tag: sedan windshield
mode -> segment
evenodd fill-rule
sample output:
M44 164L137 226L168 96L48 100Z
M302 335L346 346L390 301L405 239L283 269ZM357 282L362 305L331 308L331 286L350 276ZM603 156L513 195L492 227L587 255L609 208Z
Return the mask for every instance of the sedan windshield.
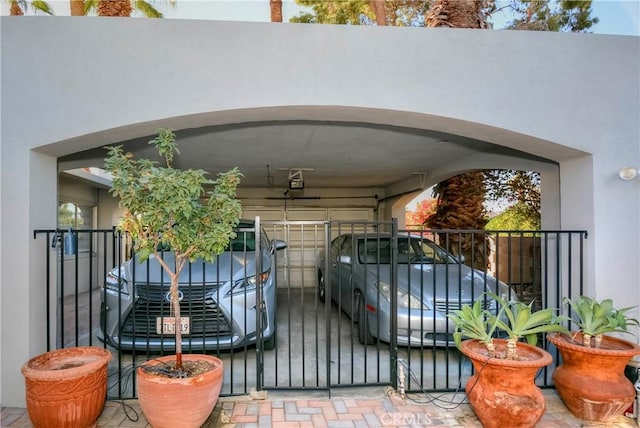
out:
M411 237L398 237L398 251L397 262L400 264L436 264L457 263L457 260L450 254L430 240ZM375 237L373 238L360 238L358 241L358 257L361 264L391 264L391 238Z
M255 232L248 232L238 231L235 238L230 241L228 246L224 251L253 251L256 249L255 236Z

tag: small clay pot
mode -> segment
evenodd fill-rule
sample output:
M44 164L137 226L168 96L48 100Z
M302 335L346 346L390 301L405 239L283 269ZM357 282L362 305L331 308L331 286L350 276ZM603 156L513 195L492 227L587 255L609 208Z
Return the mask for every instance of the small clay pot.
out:
M23 365L22 370L25 379L27 411L34 428L81 428L94 427L103 409L106 397L107 383L107 366L111 356L110 352L100 347L71 347L52 351L36 356Z

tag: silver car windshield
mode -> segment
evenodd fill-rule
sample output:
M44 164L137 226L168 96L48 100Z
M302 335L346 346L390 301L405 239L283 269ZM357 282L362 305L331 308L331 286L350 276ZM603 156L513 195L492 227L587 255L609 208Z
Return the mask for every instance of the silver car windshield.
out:
M255 232L246 232L241 230L241 231L236 232L236 237L230 241L228 246L224 251L229 251L230 250L236 252L251 251L255 251L256 247L255 236Z
M397 262L400 264L438 264L457 263L458 261L451 255L432 241L427 239L400 237L398 239L398 255ZM358 248L357 252L360 264L387 264L391 263L391 239L381 237L368 239L360 238L358 241Z

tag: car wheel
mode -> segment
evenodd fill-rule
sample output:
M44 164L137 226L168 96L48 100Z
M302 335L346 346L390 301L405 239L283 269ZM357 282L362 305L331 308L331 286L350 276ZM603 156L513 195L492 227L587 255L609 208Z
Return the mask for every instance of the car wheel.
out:
M277 335L276 331L274 331L273 335L267 340L263 342L263 350L268 351L276 349Z
M325 282L323 274L319 271L318 272L318 280L317 289L318 297L321 302L325 302Z
M358 320L357 324L358 326L358 339L360 343L366 345L370 345L375 343L375 338L371 334L369 328L367 324L366 313L366 308L363 296L358 292L356 299L356 304Z

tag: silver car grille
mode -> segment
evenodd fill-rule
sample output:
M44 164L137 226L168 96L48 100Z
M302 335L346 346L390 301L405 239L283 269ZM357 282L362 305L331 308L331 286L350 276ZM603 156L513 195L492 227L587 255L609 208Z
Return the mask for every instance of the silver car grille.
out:
M135 286L135 294L141 299L151 301L159 301L165 299L170 287L169 283L148 283L137 283ZM195 300L204 299L206 295L215 291L219 284L217 283L203 285L199 284L185 285L180 285L179 289L183 296L183 300Z
M451 313L462 308L464 304L473 305L474 301L469 300L465 301L455 300L446 300L440 299L438 300L434 300L434 304L435 310L440 312L447 313ZM492 300L483 299L481 305L482 309L493 309L494 305Z
M190 316L191 327L190 338L213 338L232 335L232 330L229 322L214 302L209 298L205 304L205 296L216 289L216 285L209 285L201 286L193 285L179 288L183 295L181 303L182 316ZM159 285L145 283L136 285L137 298L133 308L126 317L120 333L122 337L160 338L156 331L157 317L167 317L172 316L170 312L170 303L164 298L169 290L168 285L159 286Z

